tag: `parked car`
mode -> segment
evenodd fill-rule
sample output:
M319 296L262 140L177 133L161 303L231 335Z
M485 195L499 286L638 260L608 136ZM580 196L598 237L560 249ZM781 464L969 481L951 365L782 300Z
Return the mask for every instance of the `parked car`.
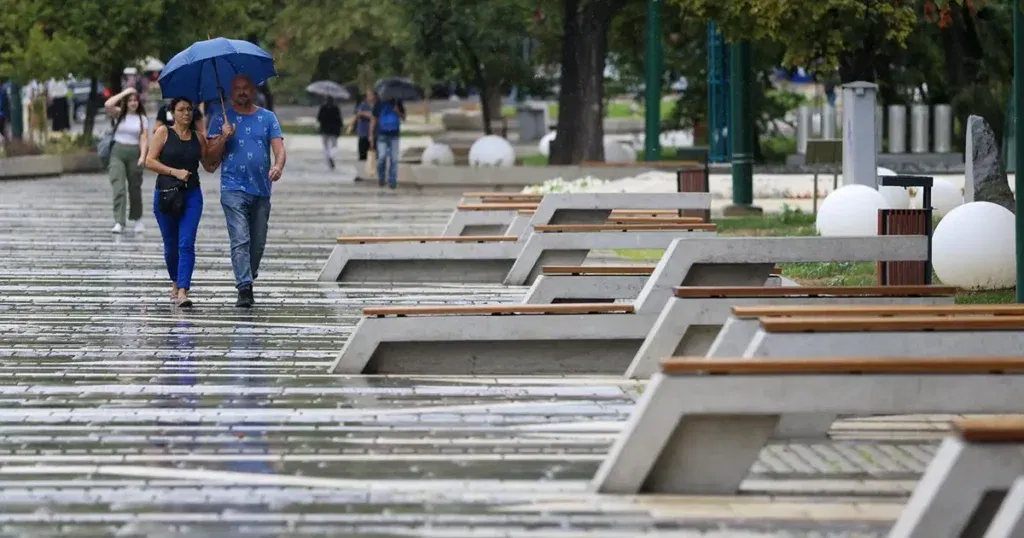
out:
M72 108L75 121L83 122L86 115L86 104L88 100L90 87L90 81L87 79L83 80L79 80L69 83L72 93ZM97 95L94 102L97 109L101 112L105 101L110 97L110 92L99 82Z

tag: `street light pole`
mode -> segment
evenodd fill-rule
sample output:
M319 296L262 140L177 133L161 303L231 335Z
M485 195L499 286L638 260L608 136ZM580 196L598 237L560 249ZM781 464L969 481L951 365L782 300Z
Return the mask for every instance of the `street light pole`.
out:
M1016 303L1024 303L1024 201L1022 197L1024 193L1024 168L1020 164L1024 158L1024 131L1021 127L1022 110L1024 110L1024 63L1024 13L1022 9L1021 0L1012 0L1013 10L1013 101L1015 118L1016 132L1014 143L1018 164L1015 173L1015 202L1016 288Z
M761 209L753 205L752 173L754 134L751 105L751 45L749 41L741 41L730 45L730 114L729 137L731 148L731 166L733 189L733 204L725 209L726 216L761 213Z
M645 137L644 152L646 161L660 161L660 112L663 54L661 39L661 16L662 0L647 0L645 79Z

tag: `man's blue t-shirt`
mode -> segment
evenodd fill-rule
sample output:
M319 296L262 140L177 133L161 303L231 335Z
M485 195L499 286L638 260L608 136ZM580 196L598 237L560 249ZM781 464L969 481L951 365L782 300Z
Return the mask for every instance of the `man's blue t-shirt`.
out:
M229 122L235 125L236 132L227 140L221 167L221 191L242 191L255 196L271 197L271 182L269 176L271 165L271 152L270 141L275 138L283 138L278 120L275 114L260 107L254 114L241 114L229 107L227 114ZM208 137L215 137L222 132L224 121L224 114L216 114L209 118Z

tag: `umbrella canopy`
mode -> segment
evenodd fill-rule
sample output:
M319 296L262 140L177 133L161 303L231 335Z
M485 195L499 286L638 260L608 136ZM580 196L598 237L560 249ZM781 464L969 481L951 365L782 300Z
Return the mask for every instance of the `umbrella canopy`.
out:
M336 82L325 80L312 83L306 87L306 91L313 94L343 100L351 99L351 93L344 87Z
M407 79L394 77L378 80L374 89L380 99L387 100L414 101L420 99L420 91L413 82Z
M196 103L220 98L219 88L228 89L232 80L236 75L243 74L249 76L256 85L261 85L270 78L277 75L272 56L267 52L258 46L246 41L220 38L197 42L173 57L165 66L158 80L164 98L185 97Z

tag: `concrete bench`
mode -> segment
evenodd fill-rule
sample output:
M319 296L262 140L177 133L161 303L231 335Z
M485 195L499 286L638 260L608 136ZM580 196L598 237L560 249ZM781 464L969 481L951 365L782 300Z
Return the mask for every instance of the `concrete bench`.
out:
M368 282L419 282L500 283L506 280L520 252L539 256L545 242L529 242L535 234L523 233L518 243L480 242L469 239L463 243L438 240L426 242L381 241L377 244L340 242L333 250L317 280L323 281ZM628 193L566 194L547 195L534 214L532 222L540 226L552 224L553 220L578 218L584 221L586 215L600 215L600 226L609 226L604 222L615 206L634 207L652 206L656 209L675 206L683 207L710 205L710 198L704 193L659 193L655 195ZM576 255L560 258L576 264L581 263L591 248L631 248L635 244L652 244L657 246L643 248L664 248L668 243L667 237L677 234L687 225L674 225L678 228L657 230L650 229L635 231L637 240L631 241L626 233L612 239L605 233L581 232L577 235L568 234L556 243L567 245L566 241L576 241L601 238L591 245L581 243L573 245ZM530 276L529 272L518 277L520 283ZM474 237L445 235L444 237Z
M452 214L441 235L499 234L520 236L529 232L530 226L552 224L604 224L611 216L622 217L679 217L679 209L672 206L679 205L710 207L710 195L703 193L556 193L545 195L539 202L534 198L517 198L511 197L501 200L490 198L479 198L488 202L473 203L463 201ZM519 213L533 211L533 214ZM667 199L657 200L667 195Z
M415 318L365 317L356 326L331 368L332 372L350 374L408 372L410 368L422 368L418 374L555 374L580 373L621 375L628 367L675 288L681 284L763 283L772 267L772 263L730 264L723 267L698 263L705 252L746 246L749 238L673 239L666 255L677 263L660 263L635 301L627 304L603 304L612 308L631 306L631 312L604 313L587 309L586 318L544 315L496 316L481 314L468 318L456 307L447 314L422 315ZM920 236L887 236L858 238L801 238L800 244L813 255L841 261L917 257L927 255L927 238ZM761 241L777 241L776 247L795 245L786 238L756 238ZM533 307L543 309L561 305L506 305L487 306L491 308ZM570 234L541 234L535 236L563 237ZM563 305L586 310L588 305ZM692 242L697 246L691 248L679 248ZM589 303L589 309L602 305ZM713 248L714 241L725 241Z
M592 481L591 489L601 493L625 494L648 493L734 495L774 433L782 414L814 411L849 415L937 413L1008 413L1020 410L1024 376L1024 357L973 357L881 357L871 358L823 357L743 359L686 358L665 360L648 383L633 412Z
M954 432L944 440L889 534L889 538L929 538L951 536L970 538L1019 538L1024 535L1024 416L965 419L955 423Z
M760 325L743 353L744 357L795 356L821 355L824 349L830 354L867 357L880 355L927 356L942 353L965 355L980 354L1011 357L1024 350L1024 312L1019 305L949 305L945 306L889 307L872 312L866 306L858 316L849 311L832 314L759 317Z
M909 356L928 356L945 353L1011 356L1019 353L1012 343L1020 340L1003 333L971 332L961 333L959 329L967 329L957 320L965 318L1001 316L1005 320L1024 315L1024 305L980 305L928 304L906 305L883 304L879 304L813 305L786 305L736 306L707 352L707 357L828 355L857 356L892 355ZM825 437L829 429L838 417L830 414L810 413L784 417L779 427L783 435L816 438ZM766 323L774 338L808 328L808 335L817 335L817 342L799 352L786 353L765 348L756 353L750 351ZM844 331L846 345L831 340L824 340L833 329ZM868 340L862 335L855 341L849 337L858 325L873 333ZM945 335L933 332L950 316L955 316ZM893 325L890 321L899 318L911 321L913 325ZM1001 347L985 345L990 338L1002 342ZM797 325L780 325L778 321L795 321ZM856 325L836 323L844 319L851 321ZM882 339L876 344L884 347L875 348L877 338Z
M689 273L694 275L710 272L704 279L704 285L741 286L765 286L771 269L778 263L846 261L921 261L927 259L927 243L903 235L906 249L897 251L881 245L880 238L854 238L864 240L855 244L859 250L855 252L844 252L837 250L835 241L844 240L848 238L797 237L717 237L713 239L699 239L699 243L679 244L674 252L664 252L659 264L676 276ZM578 275L550 272L539 275L522 301L528 304L544 304L557 302L610 301L630 300L638 297L650 279L642 274L619 275L613 274ZM658 284L670 294L674 287L694 285L694 281L683 282L671 277ZM690 273L690 265L696 266L697 272Z
M678 217L678 211L638 210L613 210L606 223L613 224L665 223L675 223L682 224L703 222L703 219L695 217ZM529 227L535 211L531 210L519 210L506 231L507 235L521 236Z
M631 378L646 378L658 370L660 359L670 356L704 356L718 339L731 343L734 353L718 356L738 356L746 348L736 342L749 341L757 327L757 320L741 319L739 332L734 328L727 337L722 328L725 324L735 319L732 315L734 307L765 307L761 311L770 311L769 307L801 304L820 306L833 305L870 305L883 308L889 305L953 305L956 288L945 286L868 286L846 287L701 287L677 287L672 297L668 300L626 373Z

